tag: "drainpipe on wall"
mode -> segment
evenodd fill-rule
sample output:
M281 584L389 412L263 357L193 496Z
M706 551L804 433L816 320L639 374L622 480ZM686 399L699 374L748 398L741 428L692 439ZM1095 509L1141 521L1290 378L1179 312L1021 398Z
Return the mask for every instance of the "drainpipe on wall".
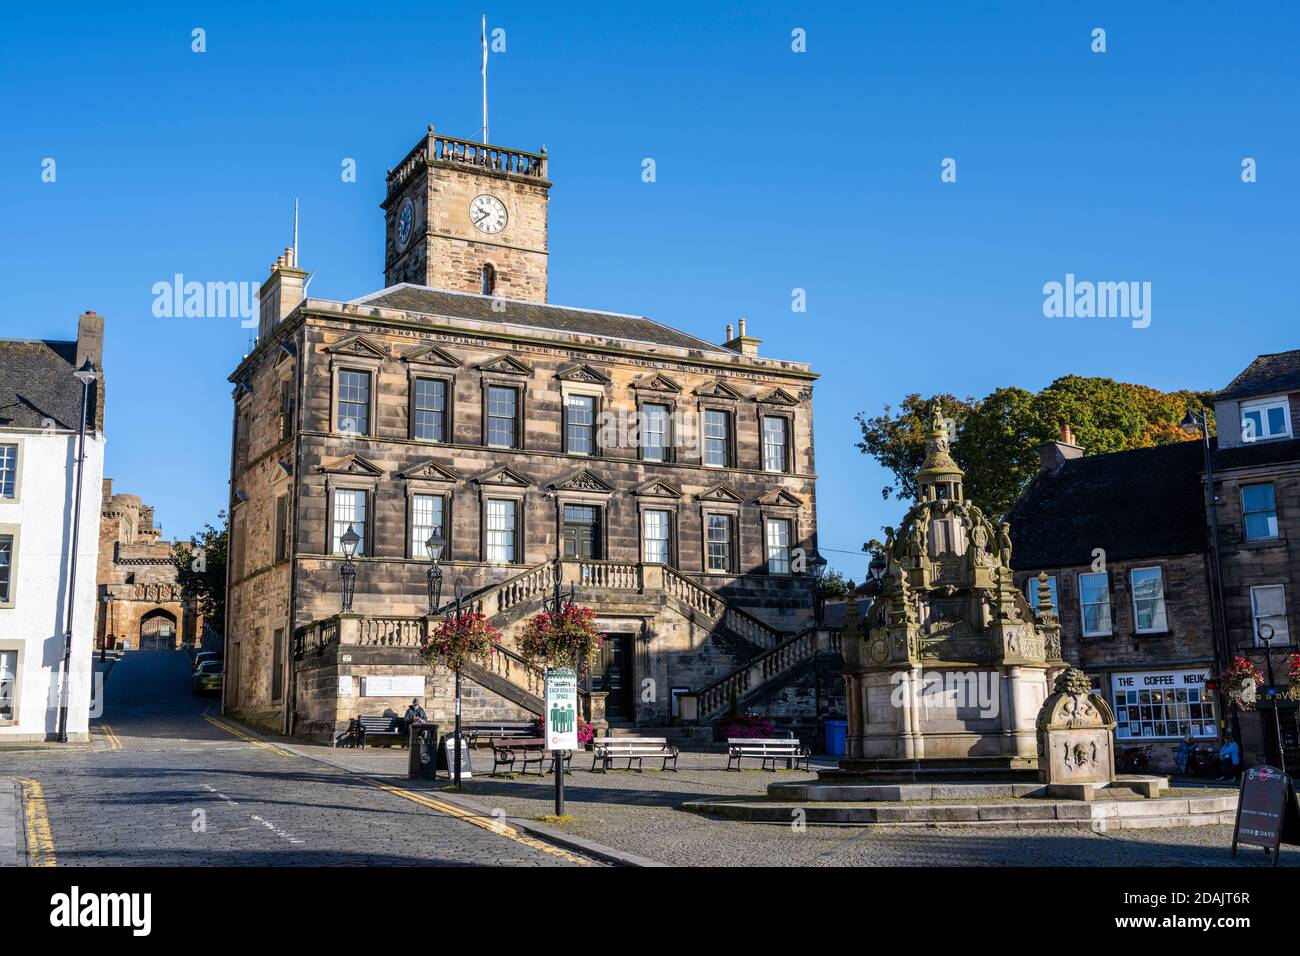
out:
M77 476L74 506L74 516L64 651L61 674L61 688L57 735L58 742L67 743L67 721L70 691L70 661L72 647L80 521L85 458L85 438L89 390L98 375L93 363L88 359L73 375L82 382L83 390L76 462Z

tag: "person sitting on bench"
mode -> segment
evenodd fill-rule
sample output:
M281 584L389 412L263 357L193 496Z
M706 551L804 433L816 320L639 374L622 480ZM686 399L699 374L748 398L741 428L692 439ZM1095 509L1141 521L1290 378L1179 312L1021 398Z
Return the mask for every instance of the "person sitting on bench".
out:
M400 728L404 734L409 732L411 725L417 722L427 722L428 719L427 714L419 704L418 699L412 699L411 703L408 707L403 717L399 720Z

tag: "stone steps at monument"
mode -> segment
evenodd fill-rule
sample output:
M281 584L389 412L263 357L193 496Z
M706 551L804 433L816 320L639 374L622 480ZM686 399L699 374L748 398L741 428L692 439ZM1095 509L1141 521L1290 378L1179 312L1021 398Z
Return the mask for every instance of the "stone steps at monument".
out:
M746 800L689 801L681 806L683 810L740 821L787 824L799 814L807 824L846 826L911 826L1062 827L1101 832L1119 830L1230 824L1235 820L1236 793L1202 797L1166 797L1147 800L1057 801L1035 799L1020 803L898 803L894 805Z

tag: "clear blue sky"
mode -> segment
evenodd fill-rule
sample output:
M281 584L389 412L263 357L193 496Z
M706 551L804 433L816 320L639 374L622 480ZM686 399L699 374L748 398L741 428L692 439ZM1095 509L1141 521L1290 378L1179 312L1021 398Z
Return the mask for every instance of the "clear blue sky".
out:
M8 291L2 336L70 338L78 312L90 307L108 316L108 474L155 505L166 534L188 536L226 502L231 373L249 335L235 320L153 318L151 287L178 272L198 281L260 281L287 240L293 197L302 199L302 265L316 272L312 295L350 299L382 285L382 178L430 124L467 136L479 129L479 12L506 31L507 50L490 61L492 141L551 152L551 301L647 315L718 342L726 323L746 315L766 355L810 361L823 376L815 394L822 545L853 552L903 508L879 497L886 475L856 450L853 416L915 391L982 395L1002 384L1038 388L1062 374L1106 375L1159 387L1221 387L1257 353L1296 348L1300 13L1294 3L718 3L414 3L390 7L352 3L23 5L7 9L0 58L6 105L0 155L0 277ZM1124 320L1043 318L1041 286L1071 272L1082 278L1152 282L1152 326L1135 330ZM832 563L861 578L863 559L831 552ZM1259 182L1241 183L1242 158L1257 159ZM957 183L939 182L944 157L957 159ZM790 312L793 288L807 289L808 312ZM1107 53L1090 52L1092 28L1106 29ZM191 53L192 28L206 29L207 53ZM340 181L343 158L356 158L358 182ZM642 158L656 159L658 182L641 182ZM791 52L793 28L807 30L807 53ZM57 182L41 183L43 158L57 160Z

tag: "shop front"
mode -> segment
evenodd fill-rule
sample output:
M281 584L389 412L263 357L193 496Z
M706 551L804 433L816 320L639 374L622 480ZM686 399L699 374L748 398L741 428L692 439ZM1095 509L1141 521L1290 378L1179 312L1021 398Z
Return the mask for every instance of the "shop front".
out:
M1180 740L1190 731L1195 745L1206 747L1218 747L1217 719L1213 692L1205 692L1204 685L1209 678L1210 667L1196 668L1111 672L1108 676L1116 727L1117 754L1132 748L1150 748L1150 769L1160 772L1174 772L1175 754Z

